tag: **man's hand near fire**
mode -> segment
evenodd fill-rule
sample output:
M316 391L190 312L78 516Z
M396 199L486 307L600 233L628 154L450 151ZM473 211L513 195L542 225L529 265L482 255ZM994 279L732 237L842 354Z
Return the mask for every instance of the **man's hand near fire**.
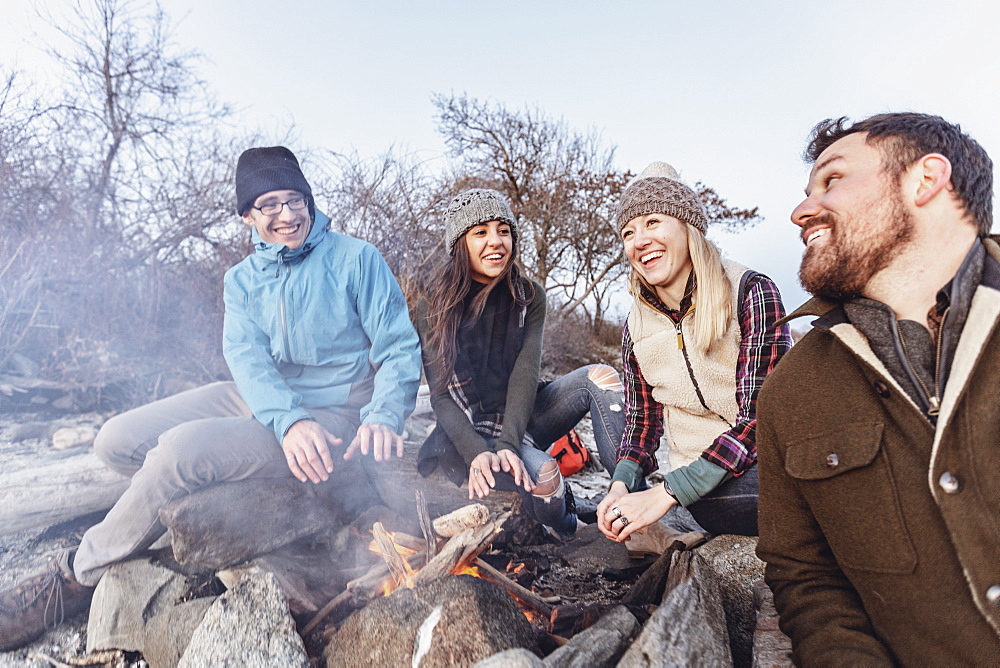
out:
M295 477L302 482L310 481L317 484L328 479L333 470L333 461L329 450L330 446L340 446L343 440L335 436L313 420L304 419L296 422L287 430L281 444L289 468Z
M381 462L390 460L395 448L397 458L402 458L404 454L404 439L391 428L379 423L361 424L356 434L343 456L343 460L350 460L359 452L366 457L371 449L374 460Z

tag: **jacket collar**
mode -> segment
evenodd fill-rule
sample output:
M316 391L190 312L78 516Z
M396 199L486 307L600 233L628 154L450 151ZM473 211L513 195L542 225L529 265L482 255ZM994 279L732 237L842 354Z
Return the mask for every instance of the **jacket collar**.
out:
M935 445L935 454L942 433L953 415L955 407L989 339L1000 320L1000 235L982 240L987 254L984 264L980 285L975 289L967 320L956 349L937 422ZM782 323L805 315L820 316L812 323L815 328L830 332L852 351L856 356L876 371L920 412L919 408L888 371L872 350L867 340L849 321L840 303L814 297L780 321Z
M945 389L938 421L940 435L935 440L934 453L936 454L941 432L953 415L956 404L965 390L970 377L986 347L987 342L993 335L1000 319L1000 247L997 243L997 236L983 240L987 255L984 262L981 282L974 292L968 315L953 358L948 384Z
M317 210L309 234L301 247L291 251L283 244L265 242L254 227L252 231L252 239L255 255L260 259L268 263L285 262L290 262L303 258L320 243L327 233L330 221L326 215Z
M813 297L802 305L775 323L775 327L784 325L797 318L807 316L818 316L822 317L836 310L840 310L841 304L837 302L832 301L819 297ZM819 319L812 324L820 323ZM830 327L823 327L824 330Z

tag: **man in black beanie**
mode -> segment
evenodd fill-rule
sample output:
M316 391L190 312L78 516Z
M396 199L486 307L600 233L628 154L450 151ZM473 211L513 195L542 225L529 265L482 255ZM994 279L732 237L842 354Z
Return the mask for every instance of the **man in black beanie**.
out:
M94 588L107 568L143 552L165 532L157 514L166 503L210 484L254 478L294 477L306 484L329 484L348 512L357 511L369 483L365 470L350 460L359 453L381 462L403 454L402 423L412 410L421 373L419 344L400 288L379 252L369 243L330 231L328 217L316 211L311 188L291 151L281 146L252 148L240 155L235 178L238 214L251 229L254 253L226 272L223 351L234 379L193 389L113 417L101 428L94 450L111 468L131 478L131 484L103 521L86 531L79 547L55 557L44 570L0 594L0 652L22 646L88 605Z

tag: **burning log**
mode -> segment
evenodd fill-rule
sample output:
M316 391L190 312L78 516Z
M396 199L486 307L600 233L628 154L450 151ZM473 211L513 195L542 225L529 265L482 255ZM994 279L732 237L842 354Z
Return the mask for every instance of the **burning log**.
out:
M490 513L485 505L477 503L467 505L437 518L433 522L433 530L442 537L452 537L465 530L481 526L485 524L489 518Z
M514 582L483 560L477 558L475 563L481 576L494 582L503 588L523 606L528 608L542 618L548 620L552 613L552 607L544 600L533 592Z
M426 545L425 541L417 537L401 531L389 532L392 543L396 546L396 551L408 557L409 553L422 551L426 549Z
M471 564L501 530L504 523L511 516L507 511L484 525L464 531L451 538L441 551L417 572L413 568L425 559L423 549L405 558L398 554L393 538L386 533L380 523L375 523L373 531L378 549L385 563L374 566L366 574L347 583L346 590L321 609L303 630L303 636L311 631L338 606L351 598L357 603L364 603L379 594L389 593L403 581L409 588L421 583L426 583L463 570ZM398 577L401 570L404 577Z
M416 502L418 519L425 542L426 547L425 558L426 556L425 566L434 557L437 551L436 538L432 522L424 495L422 490L416 490Z
M493 520L475 528L466 529L452 537L432 560L418 572L414 579L414 585L431 581L459 571L468 566L492 541L501 530L505 521L512 515L506 511Z
M404 584L408 576L408 571L412 571L396 549L396 545L393 540L380 522L375 522L373 526L372 531L379 554L384 561L394 581L397 586Z

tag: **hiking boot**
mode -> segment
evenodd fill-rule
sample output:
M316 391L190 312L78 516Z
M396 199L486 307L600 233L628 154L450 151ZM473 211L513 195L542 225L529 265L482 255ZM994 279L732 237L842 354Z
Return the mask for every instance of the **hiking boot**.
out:
M669 549L677 551L690 550L707 541L710 535L705 532L696 531L690 532L679 532L666 526L663 522L658 521L645 528L643 534L635 533L631 534L625 543L629 557L638 559L647 556L660 556Z
M94 589L81 584L75 579L69 566L70 557L68 553L54 558L44 569L13 587L0 592L0 651L9 651L22 647L42 635L45 631L61 624L65 619L78 613L89 605Z

